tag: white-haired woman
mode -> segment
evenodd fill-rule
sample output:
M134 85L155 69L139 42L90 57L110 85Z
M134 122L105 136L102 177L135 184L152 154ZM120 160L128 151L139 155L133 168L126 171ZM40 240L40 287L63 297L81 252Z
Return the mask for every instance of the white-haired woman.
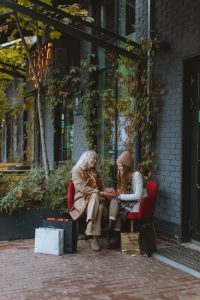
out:
M98 156L96 152L90 150L83 153L75 165L72 170L72 180L74 184L75 190L74 205L72 210L70 213L71 217L75 220L79 218L85 211L87 216L86 220L87 224L86 230L85 232L87 236L91 236L91 245L92 249L97 251L100 250L98 239L101 234L101 225L102 213L105 217L107 215L107 211L105 203L105 198L111 199L115 195L111 192L103 191L103 188L99 174L96 169L96 167Z

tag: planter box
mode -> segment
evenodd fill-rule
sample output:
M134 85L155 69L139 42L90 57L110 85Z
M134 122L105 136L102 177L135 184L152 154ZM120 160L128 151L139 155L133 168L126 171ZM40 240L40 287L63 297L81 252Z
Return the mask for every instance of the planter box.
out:
M37 227L41 227L42 225L42 221L43 217L44 219L48 217L63 218L68 218L68 215L59 213L54 210L46 208L44 209L36 209L26 210L19 212L14 213L11 215L9 215L5 213L0 213L0 241L20 239L34 238L35 234L35 228Z

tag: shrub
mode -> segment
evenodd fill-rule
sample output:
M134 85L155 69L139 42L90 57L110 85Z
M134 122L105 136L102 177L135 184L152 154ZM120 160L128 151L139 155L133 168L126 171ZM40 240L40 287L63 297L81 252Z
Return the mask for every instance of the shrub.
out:
M20 180L16 182L11 185L8 192L3 195L0 201L0 211L4 211L10 214L22 208L43 207L43 203L45 196L45 179L44 172L43 168L34 165L31 169L30 173L22 176L19 176ZM5 178L8 175L4 175ZM10 175L11 177L16 175Z
M16 183L20 181L21 180L21 176L17 176L9 174L4 174L6 175L0 175L0 199L6 195L12 187L16 185Z
M60 211L61 212L68 212L67 205L67 187L71 178L71 170L74 164L70 161L63 161L65 162L59 164L51 173L46 185L46 202L48 203L48 207L51 207L56 209Z
M67 198L66 194L67 186L71 178L71 174L72 162L67 161L58 165L51 173L48 182L45 181L45 176L44 169L41 167L36 165L32 167L29 175L19 176L20 180L18 181L10 180L9 188L7 185L8 179L7 175L3 175L1 179L0 210L2 212L6 212L10 214L23 208L27 209L34 208L43 208L45 207L54 208L62 212L67 212ZM13 175L8 176L13 179Z

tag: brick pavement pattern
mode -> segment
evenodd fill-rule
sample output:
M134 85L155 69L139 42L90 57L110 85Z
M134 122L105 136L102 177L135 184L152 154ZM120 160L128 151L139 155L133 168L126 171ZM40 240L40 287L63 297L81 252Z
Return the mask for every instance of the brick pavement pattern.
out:
M0 300L11 300L15 299L20 300L48 299L55 300L60 299L79 300L107 300L111 299L115 300L126 299L140 300L144 299L149 300L153 299L155 300L172 299L196 300L200 299L200 279L162 263L153 258L138 256L122 255L120 251L103 249L99 252L93 252L90 248L89 241L78 241L78 253L59 256L40 254L34 254L34 239L29 240L24 240L5 242L0 242L0 259L1 263L0 274Z

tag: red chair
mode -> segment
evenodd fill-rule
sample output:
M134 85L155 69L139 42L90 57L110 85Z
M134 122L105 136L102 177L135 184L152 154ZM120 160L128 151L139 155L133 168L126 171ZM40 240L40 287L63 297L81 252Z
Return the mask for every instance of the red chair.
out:
M155 181L147 181L146 183L146 187L148 196L140 200L139 212L129 212L125 218L131 220L131 232L133 232L134 227L133 229L134 224L133 221L137 219L148 219L153 217L154 216L156 200L157 195L158 191L158 183Z
M74 200L75 189L74 186L73 181L70 181L68 186L67 193L68 209L70 211L71 211L73 206Z

